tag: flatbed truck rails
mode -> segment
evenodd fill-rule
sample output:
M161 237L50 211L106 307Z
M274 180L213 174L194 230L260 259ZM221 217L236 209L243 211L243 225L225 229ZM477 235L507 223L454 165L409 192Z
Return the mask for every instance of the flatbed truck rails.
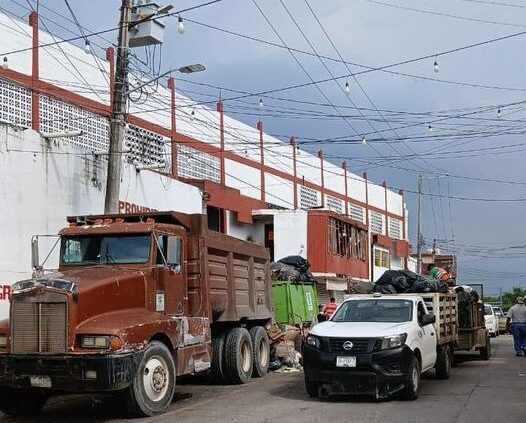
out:
M253 376L262 377L267 373L270 351L266 330L272 319L271 287L268 250L261 246L208 230L206 216L168 212L68 217L69 227L60 230L61 244L59 271L19 282L13 286L9 319L0 322L0 410L10 415L38 413L52 394L95 392L123 393L133 414L150 416L164 412L172 401L177 376L211 370L213 377L232 383L245 383ZM39 269L37 248L33 248L33 263Z

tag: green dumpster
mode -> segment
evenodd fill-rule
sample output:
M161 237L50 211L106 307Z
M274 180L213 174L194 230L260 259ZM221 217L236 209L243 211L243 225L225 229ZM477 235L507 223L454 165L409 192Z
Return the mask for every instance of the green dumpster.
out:
M311 283L295 283L288 281L275 281L272 288L274 307L274 316L277 323L288 324L311 323L317 314L317 293L315 284Z

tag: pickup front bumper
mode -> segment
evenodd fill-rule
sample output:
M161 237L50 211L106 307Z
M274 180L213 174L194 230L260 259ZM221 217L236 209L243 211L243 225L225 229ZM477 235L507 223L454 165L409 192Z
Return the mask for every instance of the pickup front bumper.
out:
M304 345L304 371L306 379L320 387L321 396L344 395L371 395L377 398L385 398L403 389L410 370L413 354L412 350L406 346L376 352L355 354L351 352L329 352L320 350L308 345ZM337 356L356 356L356 367L336 367Z
M76 393L110 391L122 390L129 386L135 375L142 357L142 351L130 353L107 355L64 355L60 356L36 355L6 355L0 356L0 387L6 387L22 389L36 388L67 393Z

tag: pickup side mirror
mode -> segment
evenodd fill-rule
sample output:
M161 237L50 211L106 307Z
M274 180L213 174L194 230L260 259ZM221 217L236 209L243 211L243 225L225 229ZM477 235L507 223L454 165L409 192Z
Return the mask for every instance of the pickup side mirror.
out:
M167 257L166 257L168 265L173 268L177 271L179 271L181 267L182 246L182 242L181 238L173 236L169 236L167 246Z
M431 314L424 314L422 317L421 322L422 326L427 326L425 325L433 324L436 322L436 318L435 315Z

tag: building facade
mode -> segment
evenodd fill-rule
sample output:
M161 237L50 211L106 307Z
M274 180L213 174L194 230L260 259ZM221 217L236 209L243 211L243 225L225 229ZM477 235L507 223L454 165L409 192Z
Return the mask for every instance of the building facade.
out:
M390 191L386 184L371 183L367 174L357 175L348 172L346 162L336 165L324 159L323 150L314 155L299 149L294 136L285 142L266 134L261 120L252 127L227 116L228 102L219 101L212 107L196 102L176 91L175 80L170 78L166 87L160 86L140 103L129 103L118 210L123 213L156 210L173 210L191 213L208 213L209 228L268 246L274 259L293 254L304 255L312 264L312 269L327 292L345 292L347 281L376 279L385 269L407 267L408 216L403 193ZM0 14L0 49L8 60L0 71L0 210L3 217L0 223L0 314L6 316L11 283L31 275L29 242L34 234L54 234L65 224L65 215L99 213L103 210L109 135L109 120L112 101L110 93L114 83L115 56L112 48L108 48L103 59L84 50L40 30L38 16L33 12L26 23ZM76 136L49 139L45 134L74 131Z

